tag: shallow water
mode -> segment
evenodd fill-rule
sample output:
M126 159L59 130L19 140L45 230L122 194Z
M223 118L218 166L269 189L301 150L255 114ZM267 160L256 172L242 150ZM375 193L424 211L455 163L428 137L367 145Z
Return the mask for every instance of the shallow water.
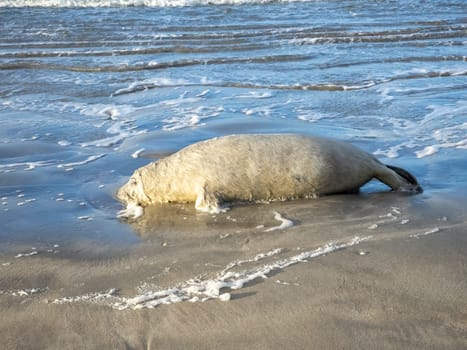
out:
M333 137L351 142L389 163L407 168L416 175L425 190L424 199L445 193L466 193L465 169L467 165L467 124L466 3L460 0L360 2L350 1L283 2L176 7L56 8L53 1L42 1L48 8L0 8L0 249L17 252L34 247L45 248L59 245L62 251L85 254L122 252L145 240L141 223L137 228L116 218L120 205L114 198L116 190L136 168L199 140L234 133L267 133L290 132ZM181 225L176 207L166 218L175 232ZM372 184L364 188L364 192L385 190L384 186ZM158 224L153 223L145 232L157 231ZM12 4L5 0L0 5Z

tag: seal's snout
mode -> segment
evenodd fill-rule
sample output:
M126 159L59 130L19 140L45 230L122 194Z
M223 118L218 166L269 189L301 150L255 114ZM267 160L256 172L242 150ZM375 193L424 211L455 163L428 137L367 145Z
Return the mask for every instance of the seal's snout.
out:
M117 199L122 202L126 204L127 202L127 197L125 192L122 187L118 190L116 196L117 194Z
M141 175L140 171L137 170L131 177L117 192L117 198L123 203L128 206L129 205L143 206L148 203L147 197L142 186Z
M117 197L121 202L125 204L130 204L128 203L132 202L132 196L131 196L129 183L127 183L118 189L117 193Z

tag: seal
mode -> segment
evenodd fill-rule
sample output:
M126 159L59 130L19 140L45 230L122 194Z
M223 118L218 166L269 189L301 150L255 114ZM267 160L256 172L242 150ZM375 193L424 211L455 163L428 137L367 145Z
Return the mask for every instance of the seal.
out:
M197 210L212 212L218 212L222 210L221 204L232 202L269 201L302 198L315 198L325 195L341 193L358 192L360 187L375 177L395 191L418 193L423 191L415 177L405 170L397 167L383 164L372 155L361 150L350 144L330 139L291 134L248 134L227 136L211 139L193 144L167 157L151 163L136 170L127 183L118 190L117 197L130 208L140 208L155 203L167 203L171 202L186 203L194 202Z

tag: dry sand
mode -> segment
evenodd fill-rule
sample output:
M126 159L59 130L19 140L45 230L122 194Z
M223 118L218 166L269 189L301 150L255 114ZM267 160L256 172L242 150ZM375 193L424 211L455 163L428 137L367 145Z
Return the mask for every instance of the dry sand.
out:
M196 213L188 206L170 206L149 209L142 219L132 224L144 242L124 254L84 257L59 251L65 247L3 253L0 257L0 336L2 349L454 349L467 349L467 216L464 209L465 199L444 195L410 197L391 193L372 195L333 196L314 201L304 201L235 207L227 213L214 216ZM272 269L264 278L256 278L239 289L222 288L221 293L229 293L231 301L222 301L215 298L202 302L183 301L148 309L146 303L139 303L140 309L117 310L113 307L120 300L171 287L181 288L183 282L195 278L199 281L215 280L230 262L229 271L252 273L256 269L290 260L299 254L314 251L332 241L336 244L352 242L357 236L366 240L284 267ZM295 225L285 230L264 231L281 223L274 218L274 211L293 221ZM104 293L113 289L108 299L91 293ZM277 250L270 256L257 255ZM14 256L36 252L31 255Z

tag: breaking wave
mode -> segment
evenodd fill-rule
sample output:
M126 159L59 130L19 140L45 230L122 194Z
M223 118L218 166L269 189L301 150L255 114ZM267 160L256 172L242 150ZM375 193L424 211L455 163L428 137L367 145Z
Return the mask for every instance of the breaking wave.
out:
M263 4L261 3L284 2L304 2L307 0L0 0L0 7L59 7L66 8L119 7L179 7L186 6L209 5Z

